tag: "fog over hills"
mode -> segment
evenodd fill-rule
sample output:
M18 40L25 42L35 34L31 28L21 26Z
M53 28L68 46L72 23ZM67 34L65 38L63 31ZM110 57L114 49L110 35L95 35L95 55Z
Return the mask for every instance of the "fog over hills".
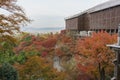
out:
M27 32L30 32L35 33L33 32L41 33L45 33L54 32L52 33L57 32L61 32L59 31L66 29L63 27L38 27L32 28L34 27L24 27L20 30Z

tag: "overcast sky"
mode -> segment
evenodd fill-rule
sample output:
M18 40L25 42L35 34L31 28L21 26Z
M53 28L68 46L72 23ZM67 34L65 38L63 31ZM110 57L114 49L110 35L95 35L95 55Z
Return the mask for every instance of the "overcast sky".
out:
M33 20L35 20L29 25L27 26L37 28L48 27L65 27L65 25L64 18L75 14L80 13L80 12L92 7L98 4L102 3L106 1L109 1L107 0L18 0L18 4L23 7L25 11L28 16L29 17Z

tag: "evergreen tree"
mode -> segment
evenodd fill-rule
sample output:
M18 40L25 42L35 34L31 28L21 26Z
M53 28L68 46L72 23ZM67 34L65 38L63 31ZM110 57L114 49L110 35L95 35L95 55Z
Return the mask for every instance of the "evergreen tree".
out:
M0 69L0 80L18 80L18 74L16 70L13 66L8 63L3 63L2 67Z

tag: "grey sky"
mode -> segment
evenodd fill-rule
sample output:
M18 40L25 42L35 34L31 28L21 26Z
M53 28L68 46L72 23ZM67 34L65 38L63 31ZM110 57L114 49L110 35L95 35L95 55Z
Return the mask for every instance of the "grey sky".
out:
M36 28L40 27L65 27L65 25L64 18L75 14L85 10L94 6L103 2L107 1L109 0L18 0L18 4L24 8L26 13L30 18L34 20L30 25L27 26Z

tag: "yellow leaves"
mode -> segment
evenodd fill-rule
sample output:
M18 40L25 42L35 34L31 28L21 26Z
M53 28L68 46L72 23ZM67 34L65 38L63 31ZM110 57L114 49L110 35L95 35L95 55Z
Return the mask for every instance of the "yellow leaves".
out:
M33 57L29 57L27 61L22 65L17 64L13 65L17 68L20 75L20 80L31 80L32 78L36 80L42 78L46 80L63 80L65 76L65 73L63 72L58 72L54 69L52 67L51 61L50 63L47 59L37 56L31 56Z
M47 63L47 61L43 58L36 56L32 56L34 57L29 57L27 61L26 61L24 65L20 65L18 67L19 71L18 69L21 79L22 80L23 79L24 80L28 79L29 80L30 80L31 76L33 76L33 75L37 78L42 77L42 73L43 74L45 73L41 71L43 71L48 68L49 68L49 63ZM22 66L22 68L19 69L19 67L21 67ZM24 79L24 78L25 78L26 79Z
M4 41L10 45L8 46L12 45L11 48L9 46L10 50L16 42L16 39L12 36L17 32L19 32L20 28L19 29L20 26L25 24L31 21L26 17L26 16L24 12L20 6L16 5L16 1L18 0L0 0L0 8L5 10L9 13L7 14L5 14L1 13L0 16L0 43L4 42ZM4 47L6 50L8 47L7 45L6 48ZM2 48L0 48L0 49L4 49Z
M27 23L31 21L26 17L26 16L24 12L20 6L16 5L16 1L18 0L0 0L0 8L1 8L9 12L6 16L6 14L0 14L0 33L5 35L6 34L14 35L12 34L17 32L15 31L19 31L19 27L22 25L26 24Z

